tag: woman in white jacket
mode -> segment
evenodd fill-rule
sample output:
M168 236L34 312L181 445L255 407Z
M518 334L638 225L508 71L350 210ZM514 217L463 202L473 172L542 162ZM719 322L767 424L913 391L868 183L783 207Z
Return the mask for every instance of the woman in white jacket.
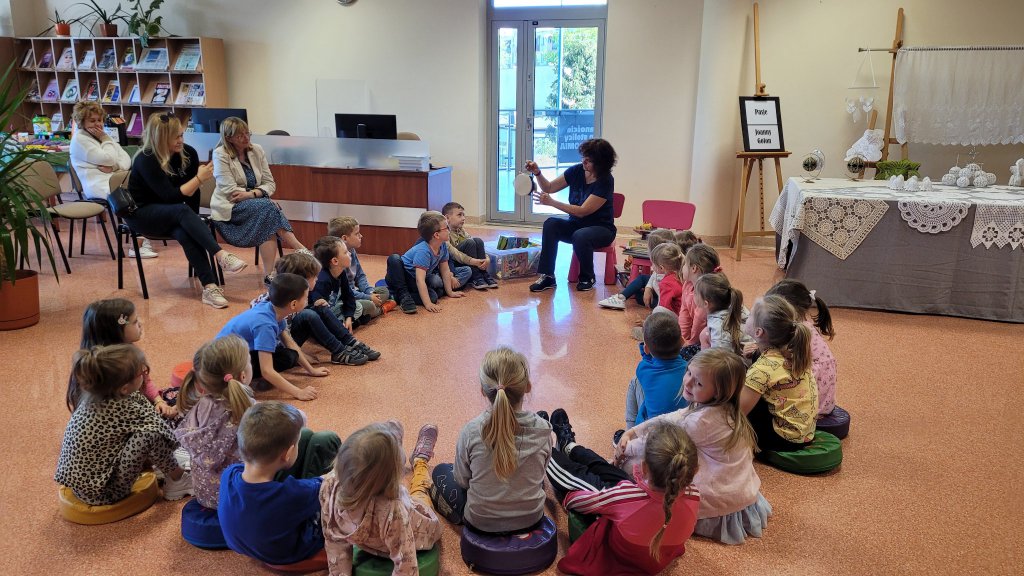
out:
M107 200L110 192L109 183L110 174L117 170L128 170L131 165L131 158L118 143L103 131L104 111L99 103L94 101L84 101L76 104L71 115L76 127L70 146L70 157L71 163L81 183L86 198ZM154 258L158 256L147 239L141 237L140 257L145 258ZM135 257L134 251L130 250L129 257Z
M289 222L280 209L270 198L277 188L264 151L260 145L250 143L250 132L246 123L238 117L230 117L221 122L221 137L219 146L213 151L213 163L216 188L211 200L211 217L217 230L229 245L240 247L259 246L264 273L269 274L276 258L276 237L280 236L286 245L297 250L305 250L304 246L296 237Z

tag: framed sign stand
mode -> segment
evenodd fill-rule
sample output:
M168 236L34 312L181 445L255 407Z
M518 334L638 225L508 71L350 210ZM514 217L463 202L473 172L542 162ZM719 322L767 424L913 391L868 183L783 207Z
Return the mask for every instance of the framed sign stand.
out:
M764 175L763 162L767 159L774 159L777 182L780 196L783 188L780 160L791 155L791 151L779 150L753 151L738 151L736 157L743 160L743 165L738 196L738 208L729 247L735 246L736 250L735 258L737 262L741 260L744 236L774 236L776 232L765 228ZM759 174L759 201L760 225L758 230L744 231L744 218L746 207L746 196L755 161ZM759 24L758 3L754 2L754 39L756 82L754 98L768 98L769 94L765 90L766 85L761 81L759 42ZM780 149L781 147L781 118L775 117L778 126ZM745 125L744 130L745 143L748 137Z

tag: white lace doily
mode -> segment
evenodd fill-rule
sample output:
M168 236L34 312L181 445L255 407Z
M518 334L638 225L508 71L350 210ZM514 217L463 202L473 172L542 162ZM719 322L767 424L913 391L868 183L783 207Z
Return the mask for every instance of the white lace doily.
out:
M804 206L802 234L843 261L853 253L887 211L889 205L883 200L871 200L816 196L808 198Z
M1014 249L1020 248L1024 243L1024 205L1011 207L1001 206L987 206L979 205L976 209L976 214L974 226L971 237L971 245L975 248L981 244L990 249L994 243L999 249L1008 244Z
M957 225L969 214L970 202L950 200L924 201L912 201L902 200L897 202L902 219L919 232L935 234L942 232L947 232Z

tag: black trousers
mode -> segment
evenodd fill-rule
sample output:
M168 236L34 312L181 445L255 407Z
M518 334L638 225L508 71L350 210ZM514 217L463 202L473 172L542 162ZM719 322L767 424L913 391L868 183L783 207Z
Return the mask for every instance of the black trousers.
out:
M757 443L760 451L794 451L803 449L808 443L795 443L787 440L778 435L773 426L774 417L769 410L767 402L762 397L747 416L757 436Z
M298 364L298 353L278 342L276 350L272 354L274 371L281 372L290 369ZM259 351L250 350L250 355L253 374L253 378L261 378L262 374L259 361Z
M385 280L394 300L401 302L405 295L410 296L417 305L423 305L416 283L415 277L406 270L400 255L394 253L387 259ZM439 274L428 273L426 277L427 291L431 302L436 304L439 294L444 293L443 281Z
M549 217L543 224L541 253L539 257L538 273L550 276L554 275L559 242L571 243L575 254L579 262L579 280L595 280L593 256L595 249L610 246L615 239L615 232L613 228L598 226L584 226L579 222L556 217Z
M221 248L206 225L191 207L183 203L177 204L150 204L141 206L130 216L124 219L135 232L142 236L173 237L181 246L189 263L204 286L218 283L218 279L211 266L210 256L220 252Z
M563 501L569 492L577 490L587 490L598 491L604 488L612 487L624 480L633 480L625 471L610 463L590 449L577 445L567 454L560 450L553 449L547 468L547 477L559 502Z

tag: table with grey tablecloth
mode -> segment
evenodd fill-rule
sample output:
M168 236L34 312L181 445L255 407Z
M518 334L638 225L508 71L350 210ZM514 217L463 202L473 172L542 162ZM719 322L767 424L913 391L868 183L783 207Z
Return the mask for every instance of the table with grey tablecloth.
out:
M812 183L791 177L771 214L771 222L780 238L779 265L789 277L802 281L829 305L956 316L1024 323L1024 189L1004 186L970 189L934 185L933 190L888 190L886 181L854 181L842 179L820 179Z

